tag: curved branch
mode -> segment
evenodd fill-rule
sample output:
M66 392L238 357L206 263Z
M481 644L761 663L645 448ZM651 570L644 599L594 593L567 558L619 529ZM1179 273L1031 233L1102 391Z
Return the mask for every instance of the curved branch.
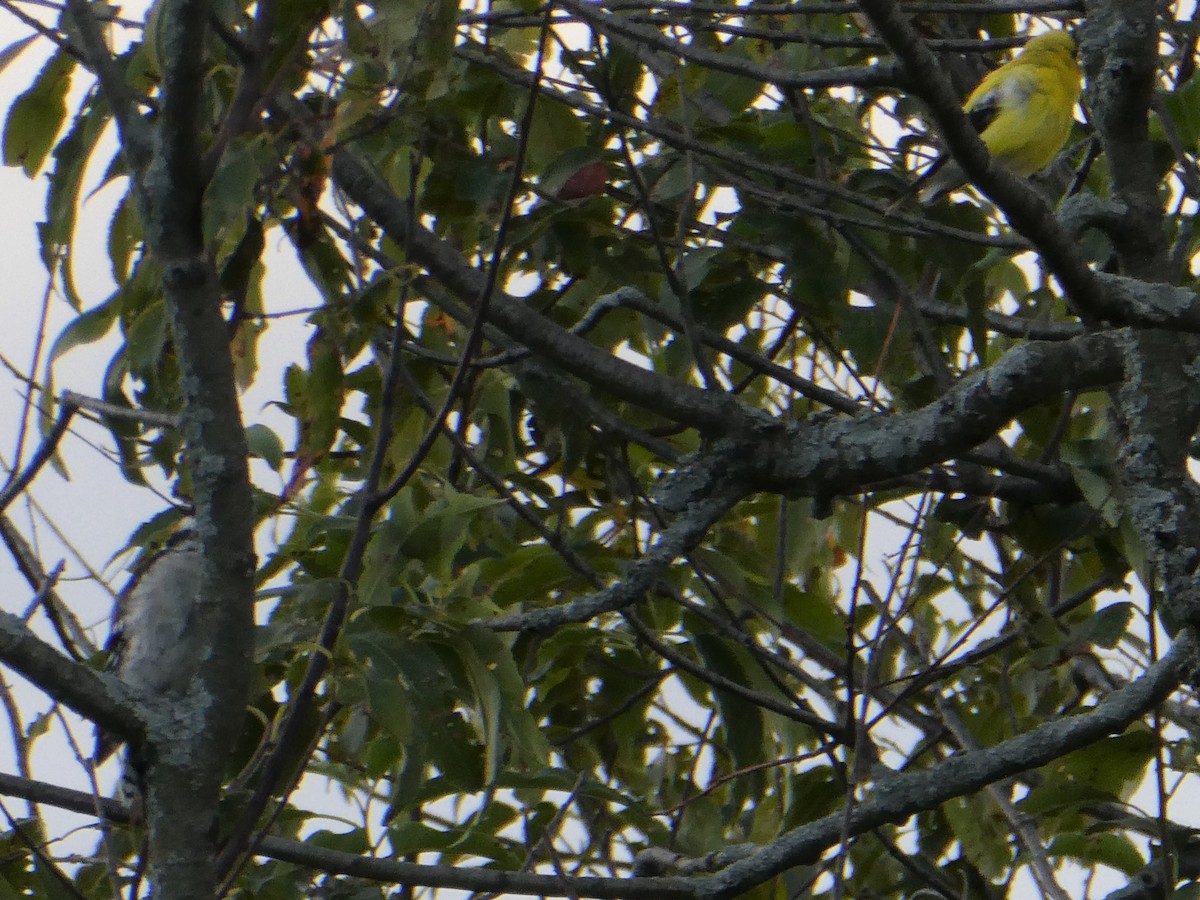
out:
M789 703L748 687L709 669L701 663L692 660L665 641L659 639L654 630L647 626L635 615L630 612L625 616L642 641L671 665L675 670L685 672L715 690L727 692L754 706L807 726L848 746L854 746L855 732L842 723L824 719L808 707Z
M31 459L20 473L11 473L9 482L0 492L0 515L19 496L23 493L44 466L57 452L60 441L65 434L78 407L65 400L60 406L59 414Z
M1196 643L1189 635L1178 640L1165 657L1130 685L1113 692L1087 713L1049 722L1014 738L982 750L958 754L926 770L896 775L876 783L873 794L850 810L841 810L791 831L767 847L719 873L704 879L696 894L704 900L729 900L794 866L812 863L827 849L845 839L887 824L901 823L915 813L972 792L1003 779L1046 764L1074 750L1122 731L1169 695L1196 668Z
M492 618L477 623L496 631L532 631L549 629L567 624L587 621L607 612L620 610L638 601L653 587L665 569L696 546L708 531L746 493L731 483L725 483L712 491L711 496L700 498L663 532L657 544L630 566L624 578L608 588L559 606Z
M731 449L729 459L738 465L740 475L759 489L827 496L861 485L905 475L962 454L994 435L1018 414L1062 392L1099 387L1119 380L1124 369L1118 339L1125 331L1093 334L1057 343L1029 342L1014 348L990 368L961 380L941 398L911 413L817 422L801 422L753 444Z

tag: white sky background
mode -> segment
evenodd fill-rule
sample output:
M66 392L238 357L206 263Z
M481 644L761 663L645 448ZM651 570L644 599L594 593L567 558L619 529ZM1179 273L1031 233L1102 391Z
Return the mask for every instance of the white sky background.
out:
M46 516L19 502L7 511L25 535L38 538L40 555L48 568L61 558L67 565L59 589L75 610L90 610L84 624L101 623L109 614L110 600L73 553L77 551L93 569L104 570L114 588L120 588L126 577L109 559L123 547L131 531L165 506L161 499L124 481L114 463L87 442L109 449L112 442L106 430L79 419L61 447L72 478L68 482L46 467L30 492ZM40 260L35 224L44 217L44 177L31 182L20 169L0 168L0 193L7 213L0 218L0 252L6 275L0 306L4 311L4 327L0 331L0 354L21 371L29 372L48 276ZM246 424L261 422L273 426L288 446L293 436L291 420L264 405L279 396L281 370L308 338L304 316L271 321L269 339L260 342L258 380L242 401ZM76 281L88 307L101 303L113 290L105 241L112 208L124 188L110 186L86 202L79 221L80 233L95 235L95 241L77 244ZM267 235L268 277L263 292L269 312L318 306L321 299L296 264L291 246L276 232ZM102 342L73 350L55 367L55 387L96 397L102 374L118 344L115 333ZM39 742L32 773L38 778L83 790L90 789L71 752L53 735ZM22 385L0 372L0 462L9 465L23 411ZM48 55L47 44L38 42L0 74L0 109L28 86ZM0 553L0 609L20 614L34 594L14 568L6 553ZM57 294L50 300L45 349L77 314ZM48 705L40 692L19 683L13 687L27 721ZM1177 796L1170 810L1176 821L1200 825L1200 806ZM0 12L0 50L29 32L24 26ZM0 718L0 771L15 771L11 744L4 721ZM307 790L303 805L334 811L341 801L319 790ZM255 463L255 476L264 487L278 492L281 480L263 464ZM57 540L46 524L47 518L64 530L73 551ZM110 133L107 151L97 155L101 171L116 147ZM85 819L64 814L51 825L83 824ZM1154 809L1153 794L1136 798L1144 809ZM90 852L95 837L85 834L78 849ZM78 732L86 750L90 748L90 727ZM77 101L83 77L78 77L68 109ZM18 802L0 799L17 816L22 808ZM27 438L26 454L36 445L36 433ZM137 19L136 3L121 11ZM878 522L873 536L881 538Z

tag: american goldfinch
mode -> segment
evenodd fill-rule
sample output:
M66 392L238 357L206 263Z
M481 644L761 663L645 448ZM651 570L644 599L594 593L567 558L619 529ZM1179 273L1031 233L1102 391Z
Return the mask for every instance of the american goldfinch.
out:
M1074 119L1074 109L1081 92L1081 72L1076 59L1076 43L1067 31L1055 30L1031 38L1015 58L988 74L970 94L963 107L993 158L1021 177L1028 176L1047 166L1064 146ZM918 200L926 206L966 183L967 179L959 164L948 157L935 162L928 173L918 181Z

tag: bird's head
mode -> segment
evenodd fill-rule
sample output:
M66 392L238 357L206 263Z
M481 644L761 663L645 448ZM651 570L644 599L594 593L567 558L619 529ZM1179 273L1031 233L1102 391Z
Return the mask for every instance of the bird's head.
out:
M1034 54L1062 55L1072 57L1076 55L1078 47L1074 37L1068 30L1052 30L1038 35L1030 39L1022 48L1021 56L1028 56Z

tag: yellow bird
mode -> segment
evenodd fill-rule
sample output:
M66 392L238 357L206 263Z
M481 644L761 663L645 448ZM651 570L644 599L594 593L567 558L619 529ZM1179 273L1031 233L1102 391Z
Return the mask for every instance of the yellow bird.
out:
M1077 48L1073 37L1067 31L1055 30L1031 38L1015 58L988 74L970 94L963 107L993 158L1018 175L1026 177L1042 169L1052 161L1066 142L1074 119L1074 109L1080 95L1082 75L1076 59ZM918 182L918 200L925 206L966 183L967 179L958 162L943 156Z

